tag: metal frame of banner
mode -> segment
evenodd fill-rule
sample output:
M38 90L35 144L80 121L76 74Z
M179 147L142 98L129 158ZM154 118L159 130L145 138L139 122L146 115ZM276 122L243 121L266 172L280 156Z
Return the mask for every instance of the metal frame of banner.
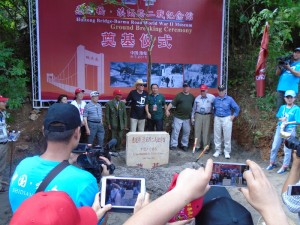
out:
M37 24L38 20L36 12L37 8L37 0L28 0L29 12L29 18L30 24L29 22L30 36L31 61L32 79L32 100L33 108L48 108L53 102L53 100L45 101L41 101L40 90L40 86L38 72L39 68L38 55L38 29ZM229 12L230 0L224 0L223 5L223 32L222 45L223 45L221 57L222 57L221 62L222 66L220 70L221 75L220 76L220 83L227 87L228 79L228 59L229 37Z
M220 79L220 84L225 85L225 86L227 90L228 80L228 60L229 42L229 16L230 0L226 0L222 3L224 4L223 9L224 10L223 15L223 37L222 60L222 67Z

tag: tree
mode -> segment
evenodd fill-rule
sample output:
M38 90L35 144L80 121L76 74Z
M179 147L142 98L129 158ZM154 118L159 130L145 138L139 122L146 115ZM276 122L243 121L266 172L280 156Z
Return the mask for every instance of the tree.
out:
M1 95L10 97L9 104L10 108L19 108L27 95L28 95L27 86L29 79L26 69L29 68L30 62L30 58L29 49L30 45L29 41L28 20L28 8L27 1L19 0L5 0L0 2L0 30L1 34L0 39L0 77Z

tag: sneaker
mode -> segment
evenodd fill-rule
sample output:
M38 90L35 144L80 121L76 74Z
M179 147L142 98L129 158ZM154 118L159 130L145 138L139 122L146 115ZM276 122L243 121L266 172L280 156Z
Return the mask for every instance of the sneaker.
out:
M277 167L275 164L271 164L265 169L268 170L272 170Z
M195 148L196 153L197 152L200 152L201 151L200 148Z
M230 154L228 153L224 153L226 159L230 159Z
M187 146L183 146L182 149L184 151L188 151L188 147Z
M169 148L171 149L169 150L176 150L178 148L174 146L173 146Z
M281 167L277 172L278 174L282 174L286 172L287 172L287 168L285 167Z
M209 149L205 151L204 154L208 154L210 150Z
M216 151L213 155L213 157L217 158L218 156L219 158L220 152Z

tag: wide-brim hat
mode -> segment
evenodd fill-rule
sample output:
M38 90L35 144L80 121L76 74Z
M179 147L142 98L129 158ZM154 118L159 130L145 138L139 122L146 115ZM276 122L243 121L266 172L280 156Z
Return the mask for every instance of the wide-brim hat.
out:
M147 83L145 81L144 83L142 79L138 79L135 83L134 85L135 87L140 84L144 84L143 85Z

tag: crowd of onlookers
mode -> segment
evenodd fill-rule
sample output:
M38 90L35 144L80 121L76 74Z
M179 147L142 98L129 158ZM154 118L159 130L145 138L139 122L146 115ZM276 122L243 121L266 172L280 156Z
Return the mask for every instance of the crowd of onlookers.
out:
M12 177L9 188L9 199L14 215L10 224L105 224L108 211L112 208L110 204L100 208L98 185L96 179L92 174L69 163L72 150L81 142L103 145L104 133L102 106L98 103L99 97L99 92L95 91L90 92L91 101L87 104L83 101L84 91L78 87L75 91L75 99L69 104L59 104L68 102L66 95L60 95L57 102L50 107L44 119L43 132L47 145L45 152L41 155L26 158L19 163ZM188 150L190 131L194 125L196 142L195 146L197 151L210 144L210 123L214 118L214 158L219 157L221 153L222 139L224 143L224 157L230 160L232 124L234 119L239 113L240 109L234 99L226 94L226 88L222 85L218 86L218 96L208 94L208 88L204 83L200 87L200 95L195 98L190 92L189 83L183 83L183 90L167 105L164 96L159 93L159 88L157 84L151 84L151 94L144 91L145 83L141 80L136 80L135 89L130 92L126 99L122 99L123 93L117 89L113 91L114 98L105 104L105 120L113 138L117 139L117 149L123 149L122 142L124 131L128 128L126 110L126 104L130 104L130 131L144 131L146 122L148 131L163 131L163 115L170 116L170 109L174 106L170 149L174 150L180 146L184 151ZM218 187L210 187L209 182L212 176L213 161L209 158L204 168L200 165L199 169L186 169L180 173L173 188L153 202L149 203L149 194L139 195L135 205L134 213L124 224L158 225L167 223L175 214L176 225L190 223L193 216L196 225L225 224L254 224L251 215L243 206L231 199L226 189ZM276 159L278 151L284 139L281 132L288 132L291 137L295 136L297 126L300 121L300 108L293 103L298 93L298 85L300 78L300 48L295 48L292 59L288 64L279 65L276 74L280 76L278 88L279 98L284 99L285 104L280 103L276 116L279 120L276 130L270 156L270 164L265 170L271 170L277 167ZM279 225L288 225L288 220L282 208L280 199L272 185L265 175L263 169L250 159L245 162L251 168L243 172L243 177L248 185L239 189L246 199L262 216L266 224ZM300 185L300 153L284 146L284 158L282 166L277 172L279 174L286 173L293 157L291 168L282 189L282 200L289 210L300 215L300 195L291 195L288 191L290 185ZM8 99L0 95L0 192L6 191L2 181L2 174L6 159L8 138L5 109ZM102 157L105 162L101 167L102 176L109 175L108 167L111 163L109 159ZM190 213L188 217L184 217L187 207ZM182 128L182 137L179 145L179 134ZM197 209L193 207L193 201L197 201Z

